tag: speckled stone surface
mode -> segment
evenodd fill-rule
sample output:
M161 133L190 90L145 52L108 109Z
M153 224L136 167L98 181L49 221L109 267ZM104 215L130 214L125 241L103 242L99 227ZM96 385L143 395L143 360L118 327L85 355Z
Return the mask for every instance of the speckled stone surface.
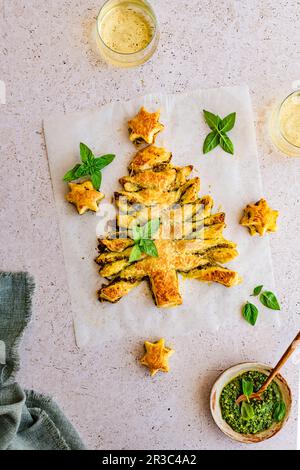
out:
M22 345L22 369L17 378L24 386L52 394L79 431L88 447L97 449L170 448L239 449L243 446L230 441L217 429L211 418L208 405L210 387L222 369L243 360L275 361L295 334L300 322L299 283L300 272L299 223L300 210L299 193L300 159L284 157L271 145L266 127L267 116L275 100L290 92L294 81L300 80L299 40L300 5L298 1L241 1L152 0L159 19L161 39L157 53L150 62L135 70L115 69L105 64L94 49L90 32L102 0L54 0L47 2L40 0L0 0L1 61L0 76L7 86L7 105L0 105L1 148L0 195L1 230L0 235L0 252L1 270L29 270L36 278L33 319ZM282 303L283 328L280 333L271 332L273 349L268 351L268 338L260 336L259 327L249 331L249 336L241 338L239 349L231 348L229 331L218 337L203 336L199 331L187 338L169 338L177 352L171 360L176 373L150 379L136 361L142 352L142 339L128 337L125 342L100 345L97 350L78 350L74 341L71 312L54 203L42 130L42 118L49 114L83 109L156 91L174 92L246 82L250 87L256 119L258 149L264 187L264 195L281 214L279 232L271 236L272 252L278 295ZM296 403L292 415L284 431L269 441L250 448L296 448ZM211 354L205 377L199 377L197 347L201 341ZM296 394L298 367L292 361L283 371ZM255 346L258 341L266 343L265 353L257 357Z

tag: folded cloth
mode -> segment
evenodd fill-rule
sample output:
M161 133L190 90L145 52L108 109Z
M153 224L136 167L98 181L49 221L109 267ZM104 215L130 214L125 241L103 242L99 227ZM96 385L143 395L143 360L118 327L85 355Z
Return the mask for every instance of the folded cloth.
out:
M18 349L21 336L31 317L31 300L34 288L34 283L31 277L26 273L0 273L0 450L77 450L85 448L76 431L51 398L32 391L23 390L14 380L15 375L19 368L19 360Z

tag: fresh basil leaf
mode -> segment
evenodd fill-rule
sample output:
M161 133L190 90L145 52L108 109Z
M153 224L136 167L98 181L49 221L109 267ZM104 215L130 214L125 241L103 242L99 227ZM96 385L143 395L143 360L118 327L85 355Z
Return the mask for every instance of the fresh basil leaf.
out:
M76 173L78 169L79 169L81 165L80 164L76 164L75 166L64 175L63 180L68 182L77 179Z
M223 119L221 121L219 125L219 130L223 132L227 132L231 130L234 127L236 118L236 114L235 112L228 115Z
M85 164L81 164L76 171L76 179L80 178L84 176L86 176L90 174L89 167Z
M141 238L144 239L149 239L153 238L153 237L157 231L160 225L160 220L158 217L157 219L153 219L148 221L142 228L142 234Z
M221 133L220 138L220 145L224 151L230 154L234 154L234 147L232 142L229 137L225 134Z
M273 417L276 422L278 422L282 420L285 417L286 413L286 406L284 402L283 401L279 401L275 406Z
M207 153L218 145L220 145L225 152L232 154L234 154L234 146L232 142L225 132L231 130L234 126L236 118L236 113L231 113L222 120L219 116L212 113L206 110L203 110L205 120L208 125L213 132L208 135L205 140L203 146L203 154ZM218 137L214 135L218 133Z
M115 155L111 154L104 155L95 159L94 155L90 148L85 144L81 142L80 145L80 153L83 164L77 164L70 170L66 173L64 177L64 181L71 181L80 178L84 176L90 176L93 185L96 190L99 190L102 180L102 175L100 170L111 163L115 157Z
M108 165L114 160L115 156L116 155L111 154L107 154L100 157L95 158L92 163L93 167L96 170L101 170Z
M80 154L82 162L85 163L91 162L94 158L93 152L91 150L86 144L82 143L80 143Z
M243 306L242 313L247 322L253 326L254 326L257 320L258 316L258 310L256 306L248 302Z
M269 291L264 291L260 296L260 300L261 302L264 306L273 310L280 310L280 305L274 293L273 293Z
M135 224L131 227L132 233L132 238L136 241L137 241L141 240L142 236L142 227L139 226Z
M263 288L263 285L258 285L260 286L255 287L253 291L252 296L258 296L261 292Z
M130 254L129 261L129 262L133 262L139 259L140 259L142 253L140 248L139 245L135 244L132 249Z
M203 144L203 153L205 154L209 152L219 145L220 141L220 138L218 133L216 132L218 131L211 131L207 136Z
M90 175L91 176L91 180L93 185L96 190L99 190L101 185L102 180L102 176L101 172L97 172Z
M241 417L245 420L249 420L253 419L254 415L254 411L250 403L243 401L241 405Z
M147 239L142 239L139 244L140 247L143 252L153 257L158 257L158 252L155 244L153 240Z
M219 116L212 113L206 110L203 110L204 117L205 121L210 128L210 129L215 130L217 130L219 125L221 121L221 119Z
M243 379L242 380L242 389L243 393L247 398L249 401L249 398L253 392L253 383L250 381Z

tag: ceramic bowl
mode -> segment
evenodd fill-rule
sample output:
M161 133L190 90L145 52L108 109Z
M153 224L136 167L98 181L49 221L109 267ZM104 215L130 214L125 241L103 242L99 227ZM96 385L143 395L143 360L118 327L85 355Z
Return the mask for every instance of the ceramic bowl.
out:
M252 370L262 372L268 375L272 369L270 366L260 363L252 362L238 364L224 371L215 382L212 388L210 398L210 407L213 418L219 428L229 437L237 441L244 443L255 443L263 441L272 437L284 426L289 416L291 409L292 400L290 388L284 378L278 373L274 380L280 390L284 401L286 405L286 414L283 420L278 423L274 423L269 429L255 434L241 434L234 431L226 422L222 417L220 404L219 403L222 390L231 380L245 372Z

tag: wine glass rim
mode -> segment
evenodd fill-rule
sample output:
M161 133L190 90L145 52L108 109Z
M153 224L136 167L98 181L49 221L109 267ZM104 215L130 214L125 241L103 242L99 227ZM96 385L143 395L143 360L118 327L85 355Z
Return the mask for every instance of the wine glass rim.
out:
M150 12L153 17L154 23L154 29L152 37L150 41L146 46L139 50L134 52L119 52L113 49L106 44L103 39L101 35L99 24L99 19L102 12L106 5L113 1L114 0L106 0L104 4L102 6L98 14L97 19L97 30L98 36L104 46L110 51L117 55L122 56L134 57L136 55L147 50L153 43L157 35L158 30L157 23L157 18L153 9L149 2L146 0L142 0L143 3L148 7ZM130 0L127 1L130 2Z
M294 91L290 93L284 98L279 107L277 119L279 121L277 122L280 134L283 139L290 145L294 148L298 150L300 149L300 145L298 146L291 142L290 141L283 133L281 129L280 122L280 115L282 108L286 101L292 97L292 96L298 94L300 97L300 89L296 90L294 90Z

